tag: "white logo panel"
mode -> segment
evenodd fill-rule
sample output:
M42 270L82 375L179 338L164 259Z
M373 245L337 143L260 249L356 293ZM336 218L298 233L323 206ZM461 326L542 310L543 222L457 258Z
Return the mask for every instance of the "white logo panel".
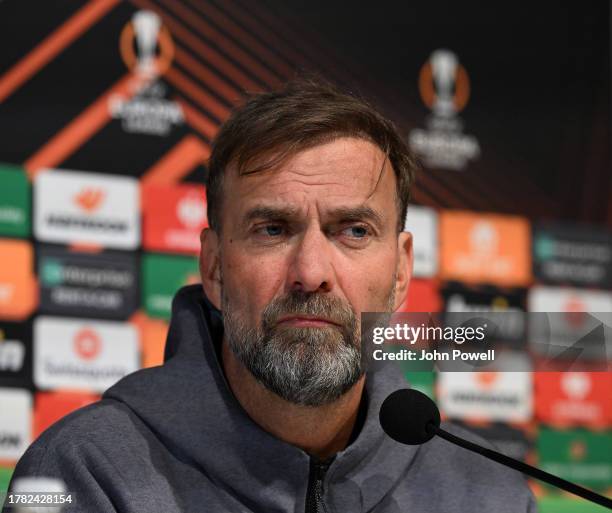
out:
M0 460L14 461L19 459L32 441L32 397L29 391L20 389L4 388L0 388Z
M612 312L612 293L600 291L587 291L579 289L569 288L540 286L536 286L529 290L528 303L528 309L532 312Z
M123 377L139 368L139 349L137 332L134 326L126 323L81 319L38 317L34 325L34 382L38 388L47 389L73 388L101 393Z
M439 403L442 410L447 416L458 419L514 422L525 422L531 419L533 407L532 400L532 377L530 372L439 372Z
M61 170L45 170L37 175L34 188L34 234L39 240L51 242L97 244L118 249L136 249L140 241L140 194L137 180L131 177L109 175Z
M415 277L432 277L437 273L438 267L438 237L437 233L438 227L437 214L435 210L427 207L409 205L406 218L405 227L405 231L411 232L413 237L413 244L414 262L413 273Z

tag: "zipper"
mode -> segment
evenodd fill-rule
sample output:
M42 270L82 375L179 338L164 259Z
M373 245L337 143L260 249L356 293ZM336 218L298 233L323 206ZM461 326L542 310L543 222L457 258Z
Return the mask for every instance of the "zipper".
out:
M310 464L308 484L305 505L305 513L324 513L325 509L322 498L323 494L323 482L327 471L334 458L325 461L321 461L314 457L310 457Z

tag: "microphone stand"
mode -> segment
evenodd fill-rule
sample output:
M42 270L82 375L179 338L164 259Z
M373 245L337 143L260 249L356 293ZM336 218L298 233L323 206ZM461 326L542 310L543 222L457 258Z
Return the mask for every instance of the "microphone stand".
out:
M612 509L612 500L585 488L570 482L537 468L487 448L478 445L458 437L429 422L426 428L429 433L434 433L444 439L452 443L479 454L499 463L510 467L516 470L581 497L585 499L610 509Z

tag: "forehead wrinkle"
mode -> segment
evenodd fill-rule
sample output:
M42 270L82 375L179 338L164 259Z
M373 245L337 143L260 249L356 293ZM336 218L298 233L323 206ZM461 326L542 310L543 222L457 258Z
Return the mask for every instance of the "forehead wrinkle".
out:
M378 167L379 154L383 153L383 168L386 158L386 154L380 148L369 141L357 139L360 144L365 143L369 151L365 152L361 151L354 152L345 147L340 154L321 154L313 153L319 146L307 149L292 156L267 170L270 173L279 173L287 178L280 183L287 181L294 181L304 185L312 185L307 178L317 179L318 177L327 175L333 178L339 174L346 175L349 179L342 181L336 181L320 182L313 185L344 185L350 180L351 184L358 178L371 182L375 180L374 191L380 179L382 169L372 177L370 172ZM341 138L346 146L352 138ZM290 178L291 173L307 179ZM321 146L326 146L332 143L328 143Z
M341 186L345 185L345 182L337 182L333 181L325 182L320 182L312 183L305 180L298 179L290 177L286 177L284 180L280 180L279 183L273 185L283 185L287 183L297 183L304 186L308 187L323 186Z
M365 204L325 207L318 202L313 205L307 204L299 206L293 203L281 203L268 204L264 203L256 204L245 213L243 217L242 223L247 224L255 219L296 221L303 215L308 218L313 210L317 213L317 217L324 220L324 222L335 221L356 221L368 219L380 226L384 225L384 214L375 208Z

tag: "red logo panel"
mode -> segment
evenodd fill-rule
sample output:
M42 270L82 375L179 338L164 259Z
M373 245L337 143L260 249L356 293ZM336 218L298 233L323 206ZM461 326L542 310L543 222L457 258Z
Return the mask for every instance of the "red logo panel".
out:
M145 249L149 250L198 254L200 250L200 233L202 229L208 226L205 187L198 185L185 184L173 185L155 185L143 186L143 205L144 211L143 234L143 244Z
M601 428L612 424L612 403L610 399L610 392L612 388L612 374L605 372L535 372L535 408L538 419L543 422L560 427L565 427L575 425L582 425L594 428Z

